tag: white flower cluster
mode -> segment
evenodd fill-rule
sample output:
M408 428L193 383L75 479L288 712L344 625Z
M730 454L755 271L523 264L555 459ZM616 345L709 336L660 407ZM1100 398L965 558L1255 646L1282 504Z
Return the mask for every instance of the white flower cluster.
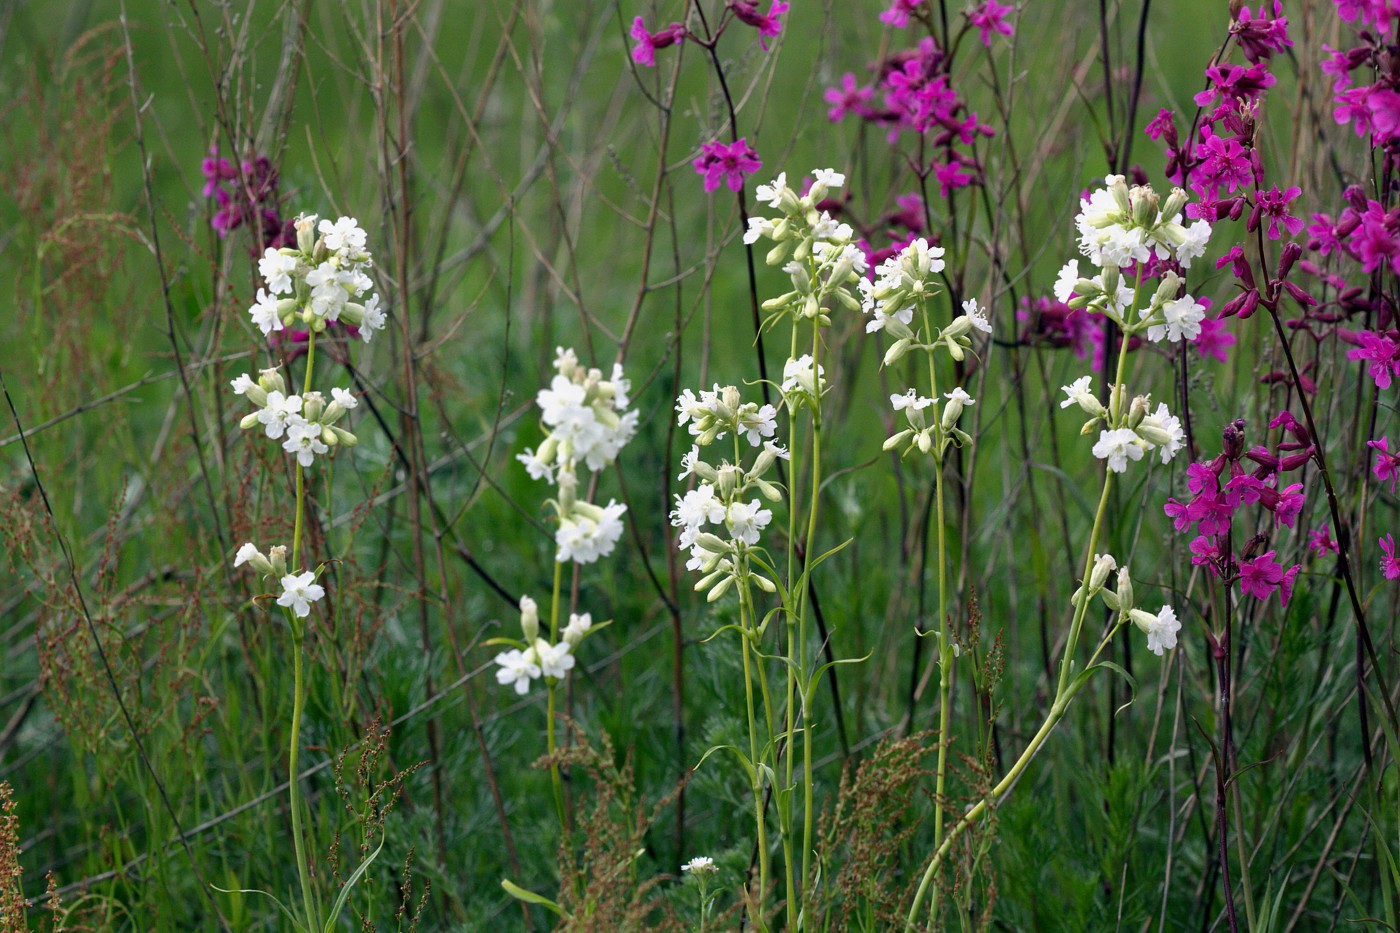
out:
M266 283L266 289L259 289L249 315L266 337L299 319L311 331L322 333L328 323L336 322L357 328L366 344L386 324L386 314L377 295L360 300L374 286L366 271L372 267L372 258L366 247L366 234L354 218L342 217L335 221L319 220L316 215L305 215L296 219L297 248L267 249L259 262L259 270Z
M1128 187L1122 175L1109 175L1106 185L1081 201L1081 211L1076 218L1080 252L1102 271L1091 278L1081 277L1078 260L1069 260L1061 270L1053 290L1057 300L1074 308L1087 307L1104 312L1128 334L1144 331L1151 342L1192 340L1199 336L1206 309L1190 295L1182 292L1183 279L1172 270L1161 275L1148 306L1141 309L1137 320L1130 320L1130 309L1141 304L1136 289L1124 281L1121 268L1154 260L1174 260L1185 270L1204 253L1211 233L1210 224L1200 219L1187 228L1180 223L1187 196L1181 188L1174 188L1164 204L1150 186Z
M323 598L325 594L324 588L316 582L317 574L313 570L297 574L289 573L286 563L286 547L274 545L265 556L253 543L249 542L241 546L235 555L234 568L247 564L263 576L278 578L283 591L276 601L278 605L288 609L295 618L306 618L310 613L311 604Z
M620 365L614 364L610 378L604 379L600 369L583 367L572 349L556 348L555 373L548 388L540 390L536 399L547 434L537 451L528 448L517 457L533 479L543 479L557 485L557 496L553 499L559 523L556 539L558 561L587 564L610 554L622 534L626 506L612 501L605 507L578 498L577 466L581 464L594 473L612 463L637 430L638 412L625 410L629 402L630 382L625 378Z
M908 426L887 439L883 446L886 451L904 446L903 457L916 449L925 454L933 452L940 461L949 444L960 446L971 443L972 438L956 426L965 407L974 404L975 400L960 386L944 395L946 402L940 415L938 399L918 395L916 389L910 388L903 394L892 394L889 399L894 410L904 412ZM926 416L925 409L932 409Z
M1179 419L1171 413L1165 404L1159 403L1155 411L1150 411L1150 396L1134 397L1124 412L1124 388L1116 385L1110 393L1110 405L1105 407L1091 389L1092 377L1086 375L1061 389L1067 397L1059 403L1061 408L1077 406L1090 417L1080 434L1090 434L1096 427L1100 431L1098 441L1091 450L1095 457L1106 460L1109 471L1126 472L1128 462L1141 460L1145 451L1155 449L1165 465L1185 446L1185 435Z
M358 406L358 400L350 390L337 387L331 390L332 399L328 405L321 393L312 391L303 395L287 394L287 387L280 373L274 368L261 371L256 383L248 374L242 374L231 381L232 390L255 404L259 410L244 416L239 425L245 431L261 426L269 439L283 440L283 449L295 455L301 467L311 467L316 456L328 454L333 448L354 446L357 442L357 436L335 424L350 410Z
M1155 614L1136 608L1133 586L1129 570L1126 566L1119 568L1115 559L1111 554L1096 555L1089 580L1085 581L1071 599L1077 607L1083 599L1099 596L1108 608L1120 614L1119 622L1130 621L1147 636L1147 648L1159 656L1176 647L1177 635L1182 626L1171 605L1165 605ZM1107 588L1108 575L1117 569L1116 590Z
M762 309L769 314L788 313L799 319L816 319L823 325L831 323L826 311L834 305L858 312L861 304L850 288L863 281L869 265L864 253L855 242L853 229L817 206L845 185L845 176L832 169L814 169L814 181L806 195L799 196L789 185L783 172L770 184L756 187L757 200L780 213L777 217L750 216L744 242L751 245L763 237L776 243L766 255L767 265L780 266L791 278L792 290L763 303Z
M523 641L510 643L520 646L497 654L494 660L499 667L495 674L500 685L512 685L517 694L526 695L532 681L541 677L549 678L556 682L565 678L577 663L573 652L593 627L590 613L571 614L569 622L560 634L560 640L553 644L539 635L538 605L530 596L523 596L520 602Z
M884 356L884 365L891 365L912 350L919 349L932 352L941 347L955 360L962 361L972 344L972 332L990 334L992 329L989 319L974 297L962 303L963 312L946 327L927 335L921 334L914 322L914 312L941 291L934 277L944 269L943 248L929 245L925 239L918 238L877 266L875 281L861 280L860 287L863 296L862 309L872 317L866 324L867 333L883 331L895 339Z
M699 593L708 590L710 602L722 597L737 578L750 579L767 592L776 591L773 582L749 569L748 554L759 548L762 530L772 521L772 512L760 501L781 502L782 491L764 477L779 459L790 459L789 451L770 440L777 428L774 406L742 401L737 388L715 386L713 390L701 392L698 398L689 388L677 399L678 424L688 427L697 442L682 460L683 470L678 479L696 476L701 482L683 495L677 495L670 517L672 526L680 528L678 548L689 553L687 568L705 575L694 587ZM701 448L732 433L736 439L742 435L752 447L759 448L753 462L746 468L723 459L717 467L701 459Z

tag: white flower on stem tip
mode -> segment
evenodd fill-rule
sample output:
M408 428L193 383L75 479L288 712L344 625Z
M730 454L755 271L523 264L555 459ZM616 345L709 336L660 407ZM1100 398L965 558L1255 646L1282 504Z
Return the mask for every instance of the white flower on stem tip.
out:
M751 546L758 544L761 530L768 525L772 518L772 511L762 508L759 500L753 500L747 504L737 502L729 505L726 516L726 522L732 537Z
M825 389L824 368L817 364L815 374L813 368L813 357L809 354L805 354L797 359L789 359L784 366L784 380L780 387L782 393L789 394L799 389L809 396L816 397Z
M770 403L741 414L738 428L744 435L750 445L756 447L761 446L764 438L773 436L777 428L776 415L776 408Z
M524 465L530 478L535 480L544 479L550 483L554 483L553 461L545 459L538 453L531 448L526 447L524 452L516 456L516 460Z
M286 396L275 390L267 394L267 404L257 415L257 420L265 426L265 434L270 439L280 439L287 427L299 419L303 400L298 395Z
M884 303L875 300L873 293L877 286L868 279L863 278L857 283L862 295L862 311L872 315L872 319L866 323L866 333L888 330L899 337L901 328L906 331L912 322L914 310L913 305L905 305L887 314Z
M574 561L580 564L588 564L608 555L612 552L623 531L621 517L626 511L626 506L611 500L606 508L587 503L576 503L572 512L560 518L560 526L555 537L557 547L556 560L560 562Z
M274 332L283 330L283 326L278 309L278 300L260 288L257 293L256 302L249 311L252 321L266 337Z
M944 430L951 430L960 416L965 406L975 404L975 400L960 386L945 395L947 402L941 421L941 425Z
M755 190L755 195L758 201L774 209L778 209L782 207L785 196L789 197L795 202L796 196L787 185L785 172L783 172L769 185L758 185Z
M889 396L892 407L896 411L919 411L933 404L935 400L917 395L916 389L911 388L902 394L893 394Z
M348 390L337 387L331 390L332 398L334 402L339 404L343 408L348 410L358 407L358 400L354 394Z
M256 385L248 374L242 374L231 381L231 387L234 393L238 395L242 395L246 394L248 390L254 388Z
M299 464L304 468L312 466L316 455L323 455L329 452L329 448L321 439L323 428L319 422L307 422L301 418L287 425L287 438L283 445L283 449L296 455Z
M677 477L677 481L683 480L694 473L700 453L698 445L692 445L691 449L681 458L681 472Z
M1138 461L1142 458L1145 444L1133 430L1125 428L1101 431L1098 441L1091 450L1095 457L1106 460L1108 469L1115 472L1126 472L1128 460Z
M743 243L751 245L761 237L772 239L776 236L777 225L771 219L759 217L749 217L747 229L743 235Z
M1053 289L1054 296L1058 302L1065 304L1069 302L1075 286L1080 277L1077 261L1071 258L1062 268L1059 273Z
M962 306L965 314L974 329L990 334L993 328L987 316L980 308L975 297L963 301Z
M332 262L326 261L309 273L306 279L307 285L311 287L311 310L316 316L328 321L337 321L350 296L343 284L340 271Z
M725 504L717 497L715 487L707 483L701 483L695 488L675 497L677 507L670 513L671 525L695 529L706 523L718 524L725 519Z
M521 627L524 639L527 643L531 643L538 637L539 625L538 606L534 599L526 595L521 597L519 603Z
M560 635L572 648L577 646L592 626L591 613L571 614L568 623Z
M315 582L316 576L314 572L308 571L298 575L289 574L282 577L280 581L283 591L276 601L278 605L289 608L296 617L303 618L309 616L311 604L323 598L325 594L324 588Z
M374 295L365 303L362 322L358 325L361 337L365 343L369 343L374 333L383 330L386 324L386 312L380 308L380 295Z
M1100 589L1106 584L1109 574L1117 568L1116 559L1110 554L1096 554L1090 577L1089 585L1091 589L1096 590Z
M325 219L320 221L317 229L324 237L326 248L332 252L340 252L347 249L357 254L364 251L366 244L366 234L354 218L341 216L335 223Z
M516 694L523 695L528 692L531 680L542 676L542 669L536 661L535 650L532 648L527 651L514 649L498 654L493 661L501 667L496 673L497 681L502 685L513 684Z
M1147 646L1155 655L1162 656L1166 650L1175 649L1177 642L1177 634L1182 627L1172 607L1168 605L1163 607L1155 616L1147 611L1136 609L1131 610L1129 615L1134 624L1148 636Z
M812 226L812 235L815 240L844 243L852 238L854 231L850 225L836 220L830 216L829 212L823 211L816 221Z
M1201 323L1207 310L1189 295L1164 303L1162 307L1165 323L1160 325L1150 325L1147 331L1148 340L1159 343L1164 337L1173 342L1196 339L1201 334Z
M1062 387L1062 391L1066 393L1067 398L1060 403L1060 408L1067 408L1077 404L1084 412L1093 416L1101 416L1104 412L1104 408L1091 389L1092 376L1086 375L1076 380L1070 385Z
M1149 443L1157 447L1162 463L1166 465L1185 445L1185 434L1179 418L1171 414L1164 402L1159 404L1155 412L1143 419L1136 428L1136 432Z
M237 567L251 560L255 557L260 556L260 552L253 543L249 542L241 546L236 554L233 566Z
M688 871L694 873L714 873L718 871L712 858L703 856L693 858L681 866L681 871Z
M829 168L825 169L813 169L814 185L819 184L828 189L836 189L844 186L846 178L844 174L840 173L833 169Z
M298 258L294 255L288 255L268 247L259 261L259 273L267 281L267 288L274 296L290 292L293 290L292 276L298 268Z
M539 638L535 645L535 652L539 660L539 667L544 676L562 680L576 664L576 659L571 652L572 646L566 642L550 645Z

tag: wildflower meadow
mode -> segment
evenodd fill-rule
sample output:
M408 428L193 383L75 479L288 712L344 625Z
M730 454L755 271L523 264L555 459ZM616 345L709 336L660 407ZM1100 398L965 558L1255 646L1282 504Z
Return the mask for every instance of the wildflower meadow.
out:
M1229 931L1400 930L1400 414L1400 0L851 0L353 0L347 4L97 0L0 4L3 197L0 202L0 931Z

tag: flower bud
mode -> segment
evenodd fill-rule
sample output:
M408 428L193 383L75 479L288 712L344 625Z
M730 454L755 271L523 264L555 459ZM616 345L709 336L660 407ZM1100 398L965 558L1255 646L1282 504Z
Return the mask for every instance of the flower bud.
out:
M733 583L733 576L729 575L721 579L718 584L711 589L707 597L707 602L714 602L723 596L728 590Z
M904 356L909 350L912 343L912 338L901 338L891 345L887 350L883 359L883 365L888 366L892 365Z
M1145 395L1135 396L1131 403L1126 427L1135 429L1139 427L1147 416L1150 410L1150 398Z
M265 393L279 392L285 395L287 389L286 384L279 370L275 368L260 370L258 385Z
M530 596L522 596L519 605L521 613L521 627L525 643L533 643L538 636L539 628L539 620L537 603Z
M1104 180L1107 188L1119 209L1125 214L1131 214L1132 207L1129 189L1123 175L1107 175Z
M1119 603L1119 608L1125 611L1131 610L1135 604L1133 585L1128 568L1126 566L1118 570L1116 595Z
M249 430L255 428L259 423L258 413L251 413L240 420L240 428L243 430Z
M1149 230L1156 222L1160 205L1159 196L1149 187L1138 187L1133 190L1133 219L1136 224Z
M355 447L358 442L357 436L350 432L335 426L323 426L322 433L322 440L329 446Z
M1181 212L1188 199L1187 193L1181 187L1174 187L1163 204L1161 210L1161 215L1169 221Z
M317 241L316 226L318 218L315 214L298 216L293 223L296 231L297 248L304 253L311 254Z
M693 544L701 549L713 554L728 554L731 548L728 542L709 532L700 532L694 539Z
M1111 296L1117 294L1118 289L1121 279L1121 271L1117 265L1108 264L1103 267L1101 291L1105 294ZM1076 292L1084 293L1076 285Z
M906 429L888 438L884 443L882 448L885 452L891 450L903 444L914 433L912 430Z
M1110 573L1117 568L1116 559L1110 554L1095 555L1095 561L1091 570L1089 586L1093 590L1101 589L1105 584Z
M720 500L727 502L732 499L739 484L741 473L739 468L726 463L717 470L718 477L716 485Z
M317 391L309 391L302 396L303 401L302 416L309 422L317 422L324 411L326 403L323 394Z
M750 580L766 593L776 593L776 587L774 583L760 574L755 573L750 575Z
M272 575L279 578L288 574L286 560L287 550L286 546L279 545L270 548L267 556L272 567Z

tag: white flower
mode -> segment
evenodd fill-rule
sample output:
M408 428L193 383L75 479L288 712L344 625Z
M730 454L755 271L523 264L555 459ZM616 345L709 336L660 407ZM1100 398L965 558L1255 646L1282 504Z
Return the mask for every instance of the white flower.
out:
M892 406L895 411L911 410L918 411L934 404L934 399L916 395L916 389L910 388L904 394L898 395L893 394L889 396Z
M266 436L271 439L277 439L281 437L288 426L301 418L302 398L296 395L284 396L282 392L274 390L267 394L267 404L257 415L257 420L265 426Z
M712 858L702 856L693 858L689 861L681 866L681 871L688 871L694 873L714 873L718 871Z
M772 240L776 232L776 224L768 218L756 217L748 217L748 228L743 235L743 242L750 245L756 242L761 236Z
M316 455L323 455L329 452L329 447L321 440L322 426L319 422L308 422L299 418L287 426L287 439L282 446L287 452L296 454L298 462L303 468L312 466Z
M749 444L756 447L762 445L764 437L772 437L776 430L776 408L772 405L765 405L742 415L737 429L744 434Z
M766 203L768 207L778 209L785 195L792 195L786 183L786 177L785 172L779 174L775 180L769 185L758 185L755 190L755 196L759 202Z
M349 298L349 293L342 284L341 273L334 263L328 261L323 263L309 273L306 279L307 285L311 287L310 304L313 313L328 321L336 321Z
M577 646L592 626L591 613L575 614L571 613L569 621L560 635L571 646Z
M336 387L331 390L332 397L334 402L339 404L343 408L348 410L356 408L358 404L358 400L354 394L348 390Z
M278 310L278 302L276 298L267 294L263 289L259 289L256 296L256 302L249 312L253 322L265 336L269 335L273 332L283 330L283 326Z
M555 537L557 548L556 560L561 562L574 561L580 564L588 564L608 555L612 552L623 531L621 517L626 511L626 506L611 500L606 508L583 502L576 503L572 512L561 518L560 525Z
M822 185L829 189L841 188L845 183L846 178L844 174L838 172L830 168L825 169L813 169L814 183Z
M732 537L751 546L758 544L761 530L768 525L772 518L771 510L763 509L759 500L754 500L747 504L741 503L732 503L727 510L726 521Z
M248 374L242 374L231 381L231 386L234 393L238 395L244 395L247 391L256 385Z
M360 335L365 343L369 343L374 332L384 329L386 322L386 312L380 308L380 296L374 294L364 306L363 319L359 326Z
M1177 634L1181 628L1181 624L1171 606L1164 606L1156 616L1143 610L1134 609L1128 614L1135 625L1148 636L1147 646L1155 655L1162 656L1164 651L1174 649L1177 643Z
M970 298L962 303L964 313L974 328L988 334L992 333L992 327L986 314L980 309L976 298Z
M1128 460L1140 460L1143 455L1144 444L1133 430L1125 428L1111 430L1101 430L1098 442L1092 448L1093 455L1100 459L1106 459L1109 470L1122 473L1126 471Z
M237 567L260 555L260 551L250 542L241 546L236 554L233 566Z
M700 454L699 445L692 445L691 449L682 457L681 462L682 471L677 477L678 481L683 480L694 473L696 464Z
M1189 268L1193 259L1202 256L1206 249L1212 231L1209 223L1204 220L1198 220L1189 227L1185 228L1183 242L1177 246L1177 259L1183 269Z
M305 619L310 613L310 605L324 597L325 593L324 588L315 582L316 576L314 572L308 571L298 575L290 574L282 577L280 582L284 592L276 601L278 605L290 608L295 616Z
M789 359L784 366L784 380L780 387L782 393L789 394L799 389L810 396L815 396L825 389L824 368L818 365L814 375L813 368L813 357L809 354L805 354L797 359Z
M1185 434L1179 418L1171 414L1164 402L1159 404L1156 411L1141 422L1136 430L1141 437L1157 447L1162 463L1166 465L1185 445Z
M707 483L702 483L682 496L675 496L676 508L670 513L671 525L695 529L706 523L718 523L725 520L725 505L717 496L715 487Z
M288 255L269 247L259 261L259 273L266 280L268 289L274 296L293 291L291 275L297 271L298 261L295 255Z
M317 229L324 236L326 248L333 252L341 252L347 248L356 253L362 252L366 244L366 234L354 218L343 216L333 223L325 219L321 220Z
M527 447L522 454L517 454L516 459L524 465L530 478L536 480L544 479L550 483L554 482L553 462L544 460L535 450Z
M1077 261L1071 259L1061 269L1053 289L1056 300L1062 303L1068 303L1076 283L1080 277Z
M1059 404L1061 408L1068 408L1076 404L1087 413L1093 415L1102 414L1103 408L1090 388L1093 376L1087 375L1081 377L1068 386L1062 386L1062 391L1066 393L1067 398Z
M569 670L575 666L576 660L571 651L572 646L566 641L550 646L542 640L536 640L536 654L539 660L539 666L544 676L559 679L564 678Z
M1165 320L1165 325L1151 325L1146 332L1150 341L1159 342L1165 337L1174 342L1197 339L1201 331L1201 323L1207 310L1190 295L1186 295L1181 298L1166 302L1162 307Z
M522 695L528 692L531 680L540 677L542 673L541 668L536 662L534 649L525 652L515 649L498 654L493 661L502 667L496 673L497 681L502 685L513 684L516 693Z

